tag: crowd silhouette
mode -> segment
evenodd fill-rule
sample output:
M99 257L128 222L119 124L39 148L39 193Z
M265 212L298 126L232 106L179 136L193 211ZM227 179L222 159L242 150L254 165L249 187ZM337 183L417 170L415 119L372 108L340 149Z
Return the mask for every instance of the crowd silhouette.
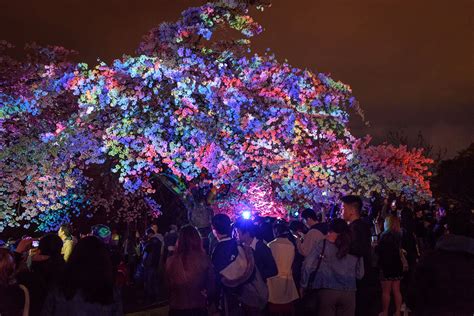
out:
M3 241L0 250L0 315L122 315L128 311L166 306L171 316L190 315L315 315L360 316L381 315L471 315L474 310L474 240L471 212L452 206L409 203L402 198L363 202L360 197L351 195L341 198L341 204L302 210L300 218L282 219L256 216L252 218L236 217L233 222L226 214L213 215L208 231L189 225L171 225L165 232L155 223L142 231L122 232L104 225L94 225L88 233L78 234L68 225L62 225L56 233L48 233L38 239L25 236L19 240Z

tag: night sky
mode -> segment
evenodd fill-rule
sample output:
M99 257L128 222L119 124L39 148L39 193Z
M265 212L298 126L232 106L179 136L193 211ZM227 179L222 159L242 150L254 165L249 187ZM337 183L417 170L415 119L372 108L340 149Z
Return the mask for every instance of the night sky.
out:
M351 124L353 132L358 136L370 134L379 142L391 131L402 131L413 139L419 130L434 147L447 148L450 157L474 141L474 2L470 0L447 1L443 0L333 0L329 1L311 0L273 0L273 6L263 12L255 12L254 17L265 27L265 32L253 40L253 46L259 53L269 46L279 60L287 59L292 65L332 74L333 78L350 85L366 113L370 127L365 127L356 117ZM163 21L176 21L184 8L204 3L198 0L43 0L1 0L0 5L0 38L21 47L28 42L35 41L40 44L60 45L79 51L79 59L93 65L98 58L109 62L125 53L132 55L143 34Z

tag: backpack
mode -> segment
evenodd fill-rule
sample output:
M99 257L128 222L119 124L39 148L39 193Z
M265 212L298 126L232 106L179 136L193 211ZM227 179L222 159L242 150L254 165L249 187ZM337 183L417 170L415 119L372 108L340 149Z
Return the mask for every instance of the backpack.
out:
M257 267L255 265L255 270L254 277L250 280L241 286L239 300L246 305L257 308L263 310L267 304L269 297L269 293L267 285L263 279Z
M221 271L222 279L222 284L228 287L238 289L237 294L239 301L248 306L263 309L267 304L269 295L268 288L256 266L255 265L253 251L251 247L238 245L238 256L231 264Z

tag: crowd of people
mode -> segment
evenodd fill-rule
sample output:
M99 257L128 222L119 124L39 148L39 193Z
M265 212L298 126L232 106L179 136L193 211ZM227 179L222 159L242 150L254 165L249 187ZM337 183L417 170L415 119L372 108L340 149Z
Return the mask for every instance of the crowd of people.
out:
M364 205L361 197L350 195L341 198L340 207L305 209L291 220L267 217L237 218L233 221L225 214L214 215L208 229L171 225L165 233L154 223L142 233L129 231L123 234L104 225L94 225L89 233L76 235L68 224L61 226L58 232L47 234L38 239L27 237L0 245L0 315L123 315L125 300L130 299L130 291L144 293L140 298L146 307L163 300L169 307L169 315L314 315L361 316L382 315L472 315L474 311L474 237L472 227L472 214L455 208L415 204L399 199L373 199Z

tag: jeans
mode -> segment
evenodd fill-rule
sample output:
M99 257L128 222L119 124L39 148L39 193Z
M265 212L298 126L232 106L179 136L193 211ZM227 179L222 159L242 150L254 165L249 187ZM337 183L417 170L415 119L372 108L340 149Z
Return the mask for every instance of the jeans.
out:
M354 316L355 312L356 298L356 291L348 291L328 289L321 289L317 291L318 309L317 316Z

